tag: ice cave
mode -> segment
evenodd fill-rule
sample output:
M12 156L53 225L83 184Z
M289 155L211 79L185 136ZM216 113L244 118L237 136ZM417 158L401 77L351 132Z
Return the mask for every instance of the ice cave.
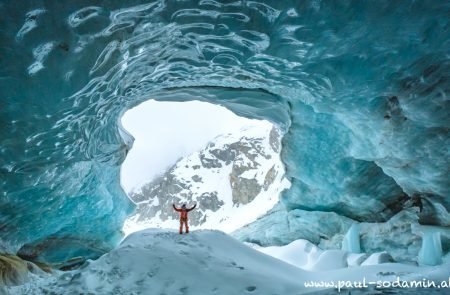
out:
M450 288L450 7L449 1L403 0L396 1L316 0L118 0L100 1L0 0L0 293L23 294L295 294L314 291L304 283L309 280L326 279L330 281L369 279L386 282L431 279L438 288ZM268 121L280 131L280 156L288 186L282 188L275 205L267 213L227 234L212 230L197 230L185 236L162 228L139 231L124 238L123 223L137 208L120 185L120 167L133 145L133 137L121 126L121 117L128 110L149 99L160 101L201 101L223 106L241 117ZM337 292L336 285L319 285L316 292ZM416 287L415 294L429 290Z

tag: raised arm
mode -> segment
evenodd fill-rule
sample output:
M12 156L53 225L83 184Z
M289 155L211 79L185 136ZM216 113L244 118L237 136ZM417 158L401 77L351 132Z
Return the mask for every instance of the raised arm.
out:
M178 212L182 211L181 210L181 209L176 208L175 204L172 204L174 210Z
M187 210L188 212L194 209L195 209L197 204L194 204L194 206Z

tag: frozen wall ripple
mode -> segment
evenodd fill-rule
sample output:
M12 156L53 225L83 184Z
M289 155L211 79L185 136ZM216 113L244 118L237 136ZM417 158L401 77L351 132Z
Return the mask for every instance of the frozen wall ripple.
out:
M133 207L119 185L119 168L133 140L118 125L119 118L125 110L146 99L185 101L195 99L221 104L246 117L267 119L277 124L287 132L283 142L283 158L292 187L282 198L285 209L330 212L347 218L365 222L386 221L400 211L406 195L416 193L425 196L430 208L439 208L439 213L427 213L422 222L448 226L450 120L449 19L450 6L444 1L262 1L153 1L143 4L138 1L113 1L103 2L85 0L68 3L48 2L37 6L33 1L0 2L0 139L0 171L1 175L0 218L1 244L5 251L14 252L20 249L23 256L56 262L77 255L94 257L106 251L120 239L119 227Z

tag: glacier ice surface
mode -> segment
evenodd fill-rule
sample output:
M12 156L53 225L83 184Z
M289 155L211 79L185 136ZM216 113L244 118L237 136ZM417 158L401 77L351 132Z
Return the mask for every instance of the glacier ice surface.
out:
M419 252L418 260L419 264L424 265L428 265L432 266L441 264L443 260L442 259L442 254L441 236L439 231L425 231L423 234L422 246Z
M359 232L360 232L359 225L355 223L351 226L345 235L342 242L342 250L352 253L361 253L360 241Z
M382 223L402 234L400 240L389 233L362 237L361 248L381 237L400 255L413 256L415 247L400 248L402 244L415 245L417 238L406 225L398 227L390 221L401 213L409 195L419 194L425 209L417 215L421 224L447 227L450 223L449 135L450 111L449 7L447 1L274 1L225 3L218 1L158 1L112 0L105 4L88 0L66 2L2 1L0 7L0 92L2 96L0 103L0 211L1 251L17 253L31 259L55 262L76 256L97 257L121 241L121 225L133 208L119 184L119 168L132 144L132 138L120 126L119 119L126 110L147 99L179 101L200 100L223 105L241 116L269 120L284 130L282 157L291 186L281 197L283 212L273 213L289 221L271 219L274 223L247 233L270 244L282 243L296 234L290 231L289 225L315 228L313 221L323 225L317 233L305 228L303 235L312 241L337 245L353 222L372 224ZM448 240L443 241L443 250L448 251Z

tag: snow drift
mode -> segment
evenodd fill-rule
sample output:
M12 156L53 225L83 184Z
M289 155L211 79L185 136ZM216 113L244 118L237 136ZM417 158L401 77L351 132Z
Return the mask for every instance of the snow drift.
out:
M450 274L449 261L440 267L418 267L407 265L389 263L346 268L339 261L344 255L335 255L338 250L324 251L318 256L312 271L302 269L262 253L243 244L222 232L217 231L201 230L182 235L172 230L149 229L131 234L115 249L94 261L89 261L78 270L56 273L56 275L43 275L37 276L27 284L21 286L7 288L13 294L77 294L81 293L104 294L214 294L218 295L267 294L291 295L315 292L325 289L324 287L306 287L305 283L325 281L338 283L338 280L353 281L394 281L398 277L402 280L421 280L425 277L431 280L447 280ZM292 249L297 251L297 257L301 257L306 247L312 249L311 243L300 241L278 251L285 256L295 260ZM336 294L334 287L322 294Z

